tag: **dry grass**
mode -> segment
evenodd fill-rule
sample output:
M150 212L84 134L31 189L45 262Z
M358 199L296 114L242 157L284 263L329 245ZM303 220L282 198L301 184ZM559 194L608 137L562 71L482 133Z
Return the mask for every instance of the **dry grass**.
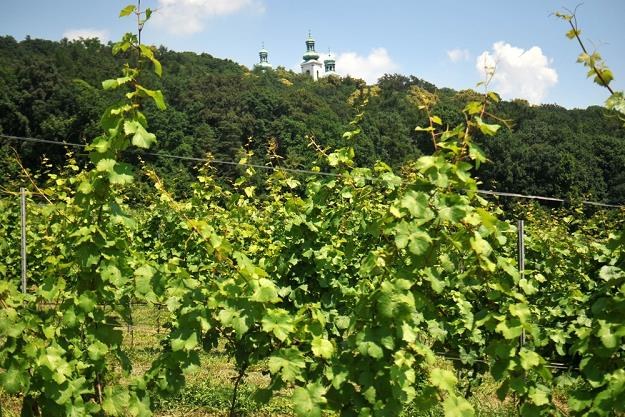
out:
M12 396L10 396L2 391L0 388L0 406L4 414L0 414L3 417L20 417L20 411L21 403L19 398Z

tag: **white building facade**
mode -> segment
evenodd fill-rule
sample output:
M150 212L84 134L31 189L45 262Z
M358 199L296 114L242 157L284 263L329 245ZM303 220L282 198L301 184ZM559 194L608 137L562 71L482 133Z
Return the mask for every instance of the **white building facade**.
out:
M306 42L306 52L303 56L303 61L301 64L302 73L308 75L315 81L316 81L323 76L323 64L319 60L319 54L315 50L315 42L310 33Z

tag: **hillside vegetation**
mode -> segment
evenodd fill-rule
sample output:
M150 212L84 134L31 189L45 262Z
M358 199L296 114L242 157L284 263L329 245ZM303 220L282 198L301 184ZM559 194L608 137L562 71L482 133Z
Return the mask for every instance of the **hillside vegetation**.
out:
M251 162L266 164L273 154L273 163L292 168L309 168L315 164L319 154L311 142L322 148L332 150L340 146L341 136L355 115L348 98L365 84L352 78L322 80L316 83L299 74L282 69L265 73L205 54L171 51L162 47L156 52L166 70L161 80L152 74L143 75L147 82L162 89L169 108L164 112L156 112L154 107L147 106L146 113L158 141L155 151L184 156L203 157L209 154L218 160L238 161L242 148L255 151ZM596 106L581 110L568 110L556 105L530 106L522 100L497 103L492 112L513 122L509 129L500 129L494 138L476 138L492 163L483 164L476 173L485 188L569 198L585 198L608 202L625 203L625 132L607 110ZM29 38L20 42L10 37L0 37L0 133L53 140L86 143L87 139L97 136L99 115L115 98L115 92L104 92L99 82L112 74L121 62L111 54L111 44L103 45L96 40L56 42ZM433 150L427 132L415 132L415 126L426 124L426 115L415 106L415 95L420 88L435 93L438 100L432 111L452 126L462 121L462 109L467 102L478 97L477 92L439 88L421 79L394 74L381 77L367 107L361 124L362 132L355 145L357 162L362 166L371 166L379 159L395 168ZM17 149L26 167L37 170L45 154L56 167L65 160L65 148L1 139L0 144L0 169L5 180L16 174L14 165L6 161L12 156L9 146ZM196 174L193 163L165 158L147 158L176 194L189 195L191 183ZM239 173L230 166L219 166L220 178L235 179Z

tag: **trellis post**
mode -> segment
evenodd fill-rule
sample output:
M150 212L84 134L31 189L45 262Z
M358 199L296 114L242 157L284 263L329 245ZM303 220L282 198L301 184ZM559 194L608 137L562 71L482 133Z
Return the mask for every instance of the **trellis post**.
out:
M21 187L20 190L20 200L21 222L21 282L22 292L26 295L27 283L27 279L26 274L27 264L26 255L27 257L26 246L26 193L25 188Z

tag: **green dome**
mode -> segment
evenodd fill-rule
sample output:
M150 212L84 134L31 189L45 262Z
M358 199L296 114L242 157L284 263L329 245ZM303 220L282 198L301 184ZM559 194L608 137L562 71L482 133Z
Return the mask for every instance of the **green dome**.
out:
M314 51L308 51L310 52L306 52L303 56L304 61L314 60L318 60L319 58L319 54L318 54Z

